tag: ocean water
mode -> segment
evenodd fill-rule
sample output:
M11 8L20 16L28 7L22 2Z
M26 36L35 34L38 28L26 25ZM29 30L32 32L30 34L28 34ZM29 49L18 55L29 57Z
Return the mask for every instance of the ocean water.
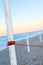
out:
M13 37L16 42L19 38L20 39L25 38L33 36L40 34L43 34L43 30L39 30L41 31L29 32L18 34L14 34ZM0 51L4 50L7 46L8 45L6 45L8 41L8 37L6 36L0 36Z

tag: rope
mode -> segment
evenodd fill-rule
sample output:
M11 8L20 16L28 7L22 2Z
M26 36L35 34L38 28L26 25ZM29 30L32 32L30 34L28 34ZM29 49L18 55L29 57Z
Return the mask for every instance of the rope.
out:
M43 48L43 45L39 45L27 44L29 45L25 44L14 44L16 45L23 46L27 46L36 47Z

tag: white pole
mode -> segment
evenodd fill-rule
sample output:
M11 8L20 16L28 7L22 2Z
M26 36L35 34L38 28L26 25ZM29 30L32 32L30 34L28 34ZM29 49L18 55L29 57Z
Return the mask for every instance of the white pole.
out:
M29 53L30 51L29 42L28 38L26 38L27 44L27 49Z
M40 42L42 42L42 38L40 33L39 38L40 36Z
M8 41L9 43L8 44L10 57L10 61L11 65L17 65L16 56L15 47L14 43L15 44L13 41L13 33L12 29L12 25L11 21L12 23L11 18L10 8L9 1L11 0L4 0L4 5L5 13L6 17L5 15L6 19L6 23L8 36Z

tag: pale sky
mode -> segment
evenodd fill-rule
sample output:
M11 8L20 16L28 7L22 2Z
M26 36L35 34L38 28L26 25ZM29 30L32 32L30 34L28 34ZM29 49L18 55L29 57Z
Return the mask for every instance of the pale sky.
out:
M29 32L32 31L30 32L38 30L43 30L43 0L10 0L11 13L12 21L13 29L13 33L16 34L25 32ZM0 35L6 35L7 34L6 25L5 17L4 10L4 5L3 7L4 3L3 5L3 0L0 0Z

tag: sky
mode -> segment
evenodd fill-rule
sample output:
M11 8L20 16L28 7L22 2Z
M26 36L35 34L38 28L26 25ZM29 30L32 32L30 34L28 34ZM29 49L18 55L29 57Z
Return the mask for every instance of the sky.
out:
M30 32L39 30L43 30L43 0L10 0L10 6L11 10L10 8L12 20L13 32L15 34L26 32ZM3 0L0 0L0 36L6 35L7 33L6 23L5 16L4 5Z

